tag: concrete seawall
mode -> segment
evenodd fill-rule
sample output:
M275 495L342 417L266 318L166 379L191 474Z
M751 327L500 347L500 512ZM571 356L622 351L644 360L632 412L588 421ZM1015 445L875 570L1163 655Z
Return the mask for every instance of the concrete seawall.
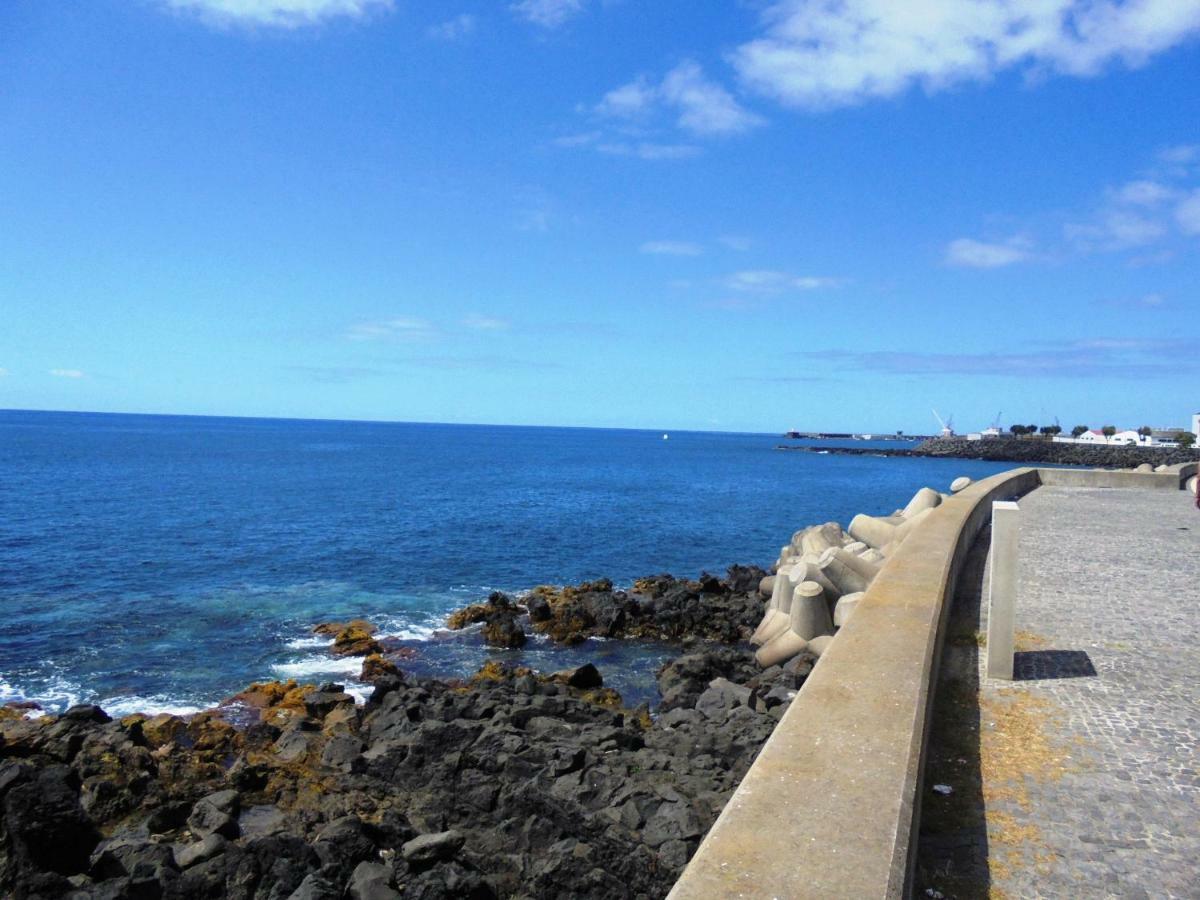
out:
M1018 498L1042 484L1178 490L1195 469L1194 463L1155 473L1018 468L981 481L946 499L887 561L854 614L823 656L673 889L670 898L756 897L902 897L911 882L915 828L919 818L924 749L945 621L963 563L977 534L988 524L993 500Z

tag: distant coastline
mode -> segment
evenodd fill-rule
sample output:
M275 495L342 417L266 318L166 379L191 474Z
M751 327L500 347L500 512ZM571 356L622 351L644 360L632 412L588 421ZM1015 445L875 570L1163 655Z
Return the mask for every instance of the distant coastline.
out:
M1171 447L1132 447L1114 444L1094 446L1053 442L1037 439L1000 438L985 440L968 440L964 438L932 438L912 448L851 447L810 445L776 445L778 450L814 452L838 455L941 458L1023 463L1041 463L1109 468L1129 468L1148 463L1152 465L1169 465L1200 460L1200 450Z

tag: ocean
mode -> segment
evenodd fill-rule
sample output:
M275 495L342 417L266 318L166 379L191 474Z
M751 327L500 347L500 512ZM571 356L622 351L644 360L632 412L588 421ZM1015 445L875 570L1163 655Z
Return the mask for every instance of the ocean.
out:
M650 431L0 411L0 701L31 700L54 712L78 702L98 702L114 716L137 711L192 712L212 705L254 681L275 678L353 684L361 660L333 658L311 628L323 621L363 616L411 650L401 667L420 675L465 676L489 658L503 658L547 672L592 660L629 703L654 699L654 671L671 649L620 641L593 641L565 650L536 637L521 651L489 651L475 631L447 633L442 626L449 611L491 593L607 577L620 586L660 571L688 578L741 562L769 566L794 531L808 524L894 510L925 484L944 491L956 475L982 477L1009 467L1006 463L777 452L778 435Z

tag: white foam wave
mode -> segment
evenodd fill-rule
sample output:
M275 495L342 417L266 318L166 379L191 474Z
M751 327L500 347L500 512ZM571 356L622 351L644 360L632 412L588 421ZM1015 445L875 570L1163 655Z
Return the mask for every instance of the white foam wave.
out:
M280 663L272 665L272 669L279 677L301 679L317 675L357 675L361 672L362 658L349 657L313 656L289 663Z
M6 682L0 683L0 703L15 700L29 701L38 704L43 710L33 710L26 714L28 718L35 718L51 713L61 712L84 701L85 692L79 685L56 674L38 686L31 689L23 689Z
M409 623L401 626L386 626L381 632L379 637L410 641L421 641L430 639L439 630L444 630L437 626L431 625L421 625Z
M360 682L344 684L344 691L354 697L357 703L362 704L366 703L373 691L373 685Z
M289 640L285 646L290 649L297 650L330 647L333 643L333 639L326 636L316 635Z
M184 700L158 695L144 697L135 695L109 698L99 701L98 705L114 718L118 718L136 713L151 715L162 713L179 716L193 715L212 705L200 705Z

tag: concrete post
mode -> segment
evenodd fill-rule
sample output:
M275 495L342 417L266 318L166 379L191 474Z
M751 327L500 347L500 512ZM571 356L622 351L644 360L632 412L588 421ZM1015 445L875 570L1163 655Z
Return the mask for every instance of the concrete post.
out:
M988 677L1012 681L1014 662L1015 599L1017 582L1017 551L1019 527L1019 508L1016 502L998 501L992 503L992 521L987 639L987 659L986 672Z

